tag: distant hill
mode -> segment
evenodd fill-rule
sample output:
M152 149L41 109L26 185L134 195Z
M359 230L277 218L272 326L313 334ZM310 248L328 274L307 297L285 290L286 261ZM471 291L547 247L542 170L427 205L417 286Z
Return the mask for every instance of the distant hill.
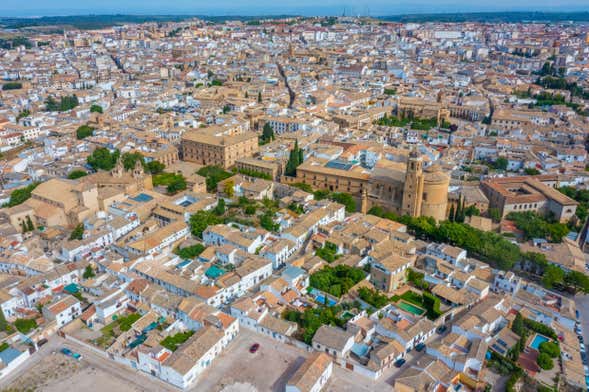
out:
M410 14L385 16L377 18L386 21L391 21L405 23L442 22L458 23L465 22L509 23L551 22L589 22L589 12L490 12L482 12L478 13L446 13L424 14Z
M124 24L154 22L162 23L167 22L178 22L188 20L192 18L197 18L214 23L223 23L228 20L237 20L254 23L261 19L277 19L296 16L295 15L247 16L240 16L236 15L226 16L184 15L132 15L114 14L112 15L83 15L61 16L47 16L31 18L23 17L0 17L0 27L7 29L36 29L61 28L65 26L84 30L100 29ZM379 20L407 23L440 22L482 22L493 23L564 22L568 21L579 22L589 22L589 12L482 12L478 13L448 13L395 15L378 17Z
M288 15L260 16L214 16L192 15L127 15L117 14L115 15L84 15L62 16L46 16L34 18L16 17L0 17L0 26L6 29L16 29L57 26L67 26L84 30L89 30L106 28L118 25L133 23L160 22L178 22L187 20L193 18L197 18L215 23L222 23L228 20L240 20L245 22L260 19L274 19L288 17Z

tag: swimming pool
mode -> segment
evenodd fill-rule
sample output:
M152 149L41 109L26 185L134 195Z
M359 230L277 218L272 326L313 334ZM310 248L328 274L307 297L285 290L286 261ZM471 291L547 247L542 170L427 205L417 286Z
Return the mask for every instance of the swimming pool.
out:
M539 351L539 348L542 343L550 341L550 339L542 335L538 334L536 334L533 339L529 347L530 347L538 351Z
M316 295L315 300L320 304L324 305L325 303L325 296L321 294L317 294L319 295ZM336 301L328 297L327 300L327 305L331 307L335 306L337 303Z
M425 310L417 306L405 301L399 301L397 304L398 307L408 312L418 316L423 314L424 312L425 314Z

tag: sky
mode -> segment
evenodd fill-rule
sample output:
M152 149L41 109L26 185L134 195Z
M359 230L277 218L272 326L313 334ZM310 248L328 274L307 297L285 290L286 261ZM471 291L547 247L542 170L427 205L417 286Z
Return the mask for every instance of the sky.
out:
M97 1L79 0L0 0L0 16L27 16L105 14L119 13L126 14L187 14L210 15L260 15L283 14L312 15L341 15L346 9L346 14L379 16L409 13L477 12L490 11L589 11L589 0L476 0L319 0L192 0L101 0Z

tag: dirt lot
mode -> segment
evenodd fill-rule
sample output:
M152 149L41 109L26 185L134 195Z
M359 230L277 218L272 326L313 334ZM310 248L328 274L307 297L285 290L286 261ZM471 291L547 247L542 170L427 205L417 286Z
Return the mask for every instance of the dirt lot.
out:
M46 355L18 379L14 380L9 386L21 390L45 390L53 384L63 379L68 379L73 375L81 370L81 368L87 366L84 364L59 353Z
M206 371L191 390L196 391L227 392L282 391L287 380L296 371L308 354L304 351L288 345L281 344L264 336L242 328L237 338L229 345L227 350L212 363L211 368ZM253 343L260 343L260 348L257 353L252 354L248 351Z
M174 388L139 371L128 368L98 355L84 348L73 343L54 336L50 341L14 372L0 383L0 390L7 388L12 388L19 391L29 391L29 390L58 392L101 391L113 392L138 391L174 391ZM78 361L64 355L59 351L62 347L67 347L79 353L84 357Z

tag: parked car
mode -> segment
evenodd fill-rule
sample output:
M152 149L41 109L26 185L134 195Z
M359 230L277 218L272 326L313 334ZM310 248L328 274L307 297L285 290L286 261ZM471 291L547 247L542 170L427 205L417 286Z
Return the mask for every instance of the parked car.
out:
M443 325L437 328L437 332L438 334L442 334L447 330L447 326Z
M578 310L574 311L576 312L576 318L579 319L580 318L580 314Z
M249 352L253 354L257 352L260 346L260 344L256 343L255 343L250 347Z
M402 367L406 362L406 360L402 358L398 359L398 360L394 362L394 366L398 368Z
M427 346L423 343L420 343L415 346L415 350L419 352L423 351L426 347Z
M61 353L62 353L67 356L69 356L77 360L80 360L82 357L82 355L73 351L65 347L61 349Z

